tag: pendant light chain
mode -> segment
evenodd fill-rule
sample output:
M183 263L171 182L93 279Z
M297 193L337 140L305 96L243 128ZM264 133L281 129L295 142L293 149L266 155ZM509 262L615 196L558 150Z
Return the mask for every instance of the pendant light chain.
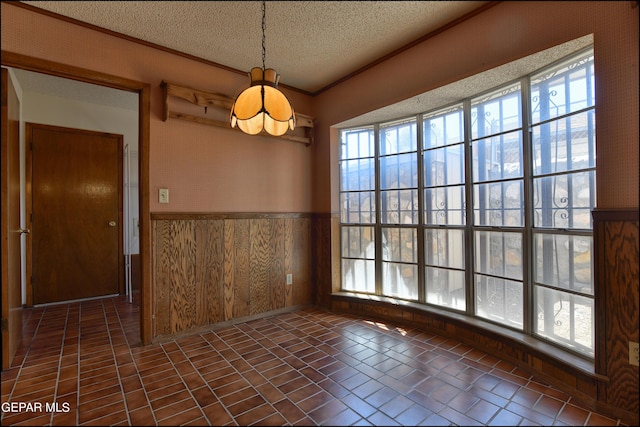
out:
M265 68L266 46L265 36L266 26L266 9L265 0L263 0L262 3L262 55L263 71Z
M295 116L293 108L285 95L278 90L279 74L272 68L266 69L266 0L262 0L262 69L255 67L248 73L252 84L240 94L232 106L230 114L230 123L232 128L238 127L243 132L250 135L264 133L275 136L282 136L289 130L295 130Z

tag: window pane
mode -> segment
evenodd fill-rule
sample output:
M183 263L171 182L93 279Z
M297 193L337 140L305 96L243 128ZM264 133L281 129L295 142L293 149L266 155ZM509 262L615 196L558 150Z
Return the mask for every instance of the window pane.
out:
M464 118L462 106L460 105L445 111L440 111L423 116L423 130L424 148L426 149L459 143L464 140Z
M374 148L374 135L373 128L367 128L363 129L347 130L342 132L341 160L368 157L373 157L375 153Z
M340 164L341 183L341 191L375 190L375 171L373 159L368 158L366 159L359 159L342 161Z
M494 92L472 100L471 114L472 122L472 138L477 139L496 134L516 129L521 128L522 124L521 117L521 101L520 84L518 83L505 88L501 88Z
M343 226L341 230L342 254L342 289L347 290L375 293L375 252L374 227L365 227Z
M341 211L341 223L375 223L375 193L371 191L367 191L363 192L340 193Z
M572 58L550 69L546 69L531 79L531 96L532 122L537 123L586 108L595 106L595 83L593 63L594 58L592 53L577 59Z
M413 119L382 125L380 127L380 154L383 155L395 154L417 150L416 121Z
M524 224L523 212L524 213L523 180L517 180L515 181L504 181L485 184L478 184L474 185L474 221L475 225L492 226L522 227Z
M522 234L513 232L475 231L475 251L474 255L476 272L519 280L522 280L523 275L522 268Z
M417 190L394 190L392 191L381 191L381 198L382 208L381 206L382 223L393 224L418 224L418 209Z
M459 144L451 146L432 150L424 152L424 172L425 176L424 181L426 187L448 185L463 184L465 180L464 151L463 145Z
M577 115L539 125L532 128L534 175L546 174L591 168L595 168L595 111L589 111Z
M417 188L418 175L417 154L414 153L398 155L386 156L380 159L381 189L404 188Z
M418 297L418 289L417 285L418 281L417 269L417 265L413 264L403 264L388 262L382 262L382 274L383 294L387 296L416 300Z
M541 227L578 229L592 229L592 223L591 211L595 208L595 171L588 172L560 175L534 179L534 226Z
M373 260L351 259L346 259L342 258L342 289L349 291L355 291L371 293L375 293L375 263Z
M476 274L475 276L476 296L476 314L481 317L504 324L508 326L515 327L522 329L523 325L523 284L519 282Z
M386 261L392 261L413 263L417 262L417 230L414 228L382 228L382 259Z
M593 357L594 353L593 299L541 287L536 287L535 297L536 309L536 328L537 334L578 351L583 354Z
M466 220L465 203L465 191L464 186L459 186L426 189L424 198L425 210L425 224L458 225L464 225Z
M372 227L343 226L341 229L342 257L374 259L375 257L374 228Z
M593 295L593 273L592 269L593 245L591 236L577 236L558 234L545 234L535 233L534 238L534 261L534 278L536 282L583 293Z
M416 228L383 228L382 233L382 262L383 273L382 282L384 295L408 299L417 299L418 295L417 288L418 277L417 272L417 232Z
M459 310L465 310L466 306L465 289L465 275L464 271L427 267L425 276L426 286L427 302L436 305L448 307Z
M464 243L464 230L458 229L425 229L425 261L426 265L464 269L465 265L464 258L465 258Z
M487 181L523 177L522 160L522 135L521 131L511 133L476 141L472 145L473 164L472 162L473 178L474 182L482 182Z

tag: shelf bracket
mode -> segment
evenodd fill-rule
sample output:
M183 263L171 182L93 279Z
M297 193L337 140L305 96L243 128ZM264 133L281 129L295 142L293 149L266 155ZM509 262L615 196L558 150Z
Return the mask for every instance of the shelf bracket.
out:
M207 109L211 107L220 110L224 110L229 116L234 100L224 95L212 93L196 89L186 86L163 80L161 86L163 93L163 111L162 120L166 122L169 118L184 120L234 130L240 130L232 127L228 121L217 120L183 112L174 111L170 109L169 100L172 97L188 101L190 103L204 108L205 115L207 113ZM267 136L303 143L308 147L313 141L313 118L299 113L295 113L296 127L304 129L304 136L299 136L293 135L289 132L281 136Z

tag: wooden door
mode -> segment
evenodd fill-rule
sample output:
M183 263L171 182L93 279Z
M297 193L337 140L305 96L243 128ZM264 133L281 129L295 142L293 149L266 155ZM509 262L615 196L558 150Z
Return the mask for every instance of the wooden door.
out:
M122 169L123 137L120 135L26 123L26 139L30 143L31 169L31 231L32 241L31 264L31 285L33 304L40 304L103 296L123 293L122 228Z
M21 232L20 223L20 174L19 141L19 101L15 90L6 68L2 68L2 129L0 162L2 170L0 180L1 184L2 240L1 248L2 260L2 370L8 369L15 354L22 334L22 321L21 317L22 305L21 260L20 237Z

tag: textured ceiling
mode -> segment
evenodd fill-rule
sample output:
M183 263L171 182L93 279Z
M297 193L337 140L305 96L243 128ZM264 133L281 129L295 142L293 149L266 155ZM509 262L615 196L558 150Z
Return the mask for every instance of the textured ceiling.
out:
M488 3L484 1L266 1L266 67L275 68L281 76L281 84L313 93L367 65L440 28ZM256 1L23 1L23 3L135 38L211 61L246 73L253 67L262 65L262 2Z
M458 1L267 1L266 6L266 66L275 68L281 76L281 84L314 93L353 73L490 2ZM261 36L261 1L125 1L24 1L23 3L209 61L245 73L253 67L262 65ZM503 66L344 122L337 126L355 126L404 117L446 105L520 77L592 43L592 36L587 36L510 63ZM76 99L86 102L137 110L137 95L126 92L20 70L14 70L23 90Z

